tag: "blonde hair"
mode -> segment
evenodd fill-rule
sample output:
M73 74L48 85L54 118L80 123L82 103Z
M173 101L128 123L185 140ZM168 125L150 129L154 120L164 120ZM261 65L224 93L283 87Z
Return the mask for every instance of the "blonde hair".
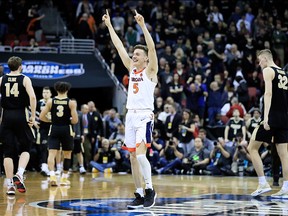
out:
M268 59L272 60L273 59L272 52L268 49L264 49L259 51L257 56L259 57L261 55L265 55Z

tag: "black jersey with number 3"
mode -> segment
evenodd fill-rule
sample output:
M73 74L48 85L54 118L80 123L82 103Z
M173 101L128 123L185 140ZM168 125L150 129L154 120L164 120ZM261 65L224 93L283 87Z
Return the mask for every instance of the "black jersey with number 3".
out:
M274 67L270 67L274 70L275 74L275 76L272 82L272 92L271 105L268 118L268 123L270 127L277 128L283 128L288 129L288 73L283 70L279 68Z
M61 99L55 97L55 98L52 99L51 115L52 125L60 125L58 126L70 125L71 123L71 111L69 107L69 103L70 99L69 98Z
M1 90L1 106L5 109L23 109L29 106L30 102L29 97L23 84L23 81L25 76L21 74L17 75L11 75L7 74L2 77Z

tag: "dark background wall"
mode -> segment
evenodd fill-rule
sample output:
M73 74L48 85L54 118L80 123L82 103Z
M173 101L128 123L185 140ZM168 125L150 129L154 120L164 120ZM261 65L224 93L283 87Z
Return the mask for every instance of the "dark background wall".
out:
M39 60L56 62L62 64L67 64L82 63L85 70L85 74L78 76L71 76L66 78L56 79L31 79L37 96L38 100L42 98L42 89L44 86L48 86L52 88L53 97L56 93L53 88L55 82L59 80L64 81L71 82L72 88L69 93L69 97L77 100L79 109L81 104L86 103L91 100L95 102L96 106L101 112L112 107L113 92L114 84L110 77L108 76L106 71L102 68L101 64L98 60L94 55L67 54L56 54L22 53L0 53L0 63L5 64L9 58L14 55L20 57L24 60L32 60L37 61Z

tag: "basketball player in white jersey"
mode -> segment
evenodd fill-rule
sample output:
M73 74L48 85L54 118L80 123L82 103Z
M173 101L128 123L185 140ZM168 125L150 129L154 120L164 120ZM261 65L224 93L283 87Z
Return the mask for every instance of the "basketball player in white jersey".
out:
M111 39L118 52L123 63L130 73L129 78L128 96L126 108L128 109L125 126L125 146L130 152L130 158L134 182L136 187L135 200L126 207L134 209L143 207L148 208L154 206L156 197L157 195L152 185L151 172L151 167L146 155L147 147L151 146L152 133L154 118L153 110L154 108L154 90L157 83L158 61L154 42L150 34L147 29L143 16L139 14L135 11L136 15L134 17L143 32L147 46L141 45L135 45L132 59L130 58L121 41L115 32L111 22L108 10L105 13L102 18L108 28ZM145 183L145 196L142 186L143 176Z

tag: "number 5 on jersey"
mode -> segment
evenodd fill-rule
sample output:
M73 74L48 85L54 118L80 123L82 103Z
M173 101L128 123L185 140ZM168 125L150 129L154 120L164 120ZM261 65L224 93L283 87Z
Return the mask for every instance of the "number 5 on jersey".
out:
M138 83L133 83L133 93L136 94L137 94L139 90Z

